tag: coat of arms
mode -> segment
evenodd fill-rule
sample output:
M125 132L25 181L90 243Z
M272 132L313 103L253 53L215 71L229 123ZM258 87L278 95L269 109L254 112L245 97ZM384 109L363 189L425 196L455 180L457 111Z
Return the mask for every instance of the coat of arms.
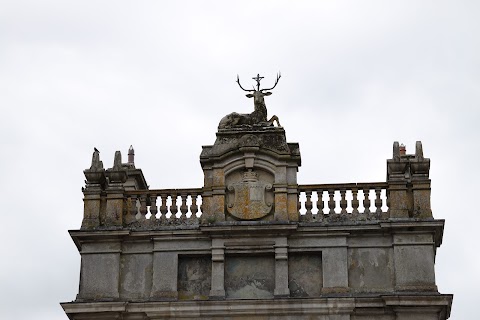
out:
M258 181L258 174L250 169L244 173L242 181L230 184L227 189L235 192L234 203L228 203L227 209L230 214L239 219L246 220L252 220L262 218L271 212L272 208L272 203L267 203L265 197L265 190L269 190L272 189L272 184L261 181Z

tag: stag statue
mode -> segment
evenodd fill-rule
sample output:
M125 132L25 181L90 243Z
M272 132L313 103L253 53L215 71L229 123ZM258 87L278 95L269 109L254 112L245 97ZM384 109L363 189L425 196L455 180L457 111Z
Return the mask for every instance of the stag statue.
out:
M218 128L221 129L239 126L251 126L255 125L262 126L273 126L275 120L280 128L279 118L275 115L268 120L267 119L267 109L265 104L264 97L272 94L272 92L267 92L274 89L278 83L281 76L278 72L275 83L272 88L264 89L260 89L260 81L265 77L260 77L258 73L254 79L257 83L257 88L249 89L251 90L244 89L240 83L239 77L237 74L237 82L241 89L247 92L246 97L250 98L254 98L254 111L249 114L241 114L234 112L222 118L219 124Z

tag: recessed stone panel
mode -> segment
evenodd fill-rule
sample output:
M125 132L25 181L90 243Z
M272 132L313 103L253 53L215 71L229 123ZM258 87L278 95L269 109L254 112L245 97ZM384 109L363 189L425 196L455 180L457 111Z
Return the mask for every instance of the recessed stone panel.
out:
M121 257L121 265L120 294L121 298L134 300L141 299L148 299L150 296L152 281L152 254L143 254L126 254Z
M275 277L275 272L274 257L273 256L255 256L251 257L231 256L227 256L225 260L225 283L226 297L232 299L268 299L274 297Z
M208 299L211 285L211 271L212 265L211 258L206 256L196 257L184 257L180 256L178 263L178 296L179 300L201 300Z
M119 275L120 255L116 253L104 253L100 254L82 254L81 273L81 278L79 298L84 299L117 299L119 296L119 292L118 288L119 284Z
M394 286L393 252L391 248L350 248L348 257L349 269L349 287L356 291L363 292L381 292L393 290Z
M291 297L318 297L321 295L321 291L323 284L322 265L321 254L309 253L311 254L289 254L289 288Z
M417 288L423 290L432 290L436 291L434 265L434 259L435 255L433 246L429 245L417 245L419 246L409 245L400 246L396 245L394 251L395 261L396 283L397 289L404 290L409 290Z

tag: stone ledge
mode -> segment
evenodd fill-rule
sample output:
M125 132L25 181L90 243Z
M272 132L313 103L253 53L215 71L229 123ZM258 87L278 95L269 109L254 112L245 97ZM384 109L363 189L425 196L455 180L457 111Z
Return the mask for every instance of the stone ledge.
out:
M411 294L407 295L393 294L391 295L376 295L314 298L306 299L299 298L262 300L236 300L180 301L146 302L79 302L61 303L62 307L71 319L77 319L77 315L88 313L112 313L123 312L125 315L143 313L147 316L146 319L157 319L181 317L198 319L199 318L225 316L233 317L266 316L290 317L294 315L316 315L341 314L350 315L358 312L364 315L369 313L378 314L378 309L388 307L384 312L391 312L398 308L404 308L424 310L424 308L433 308L445 315L440 320L448 318L450 311L453 295L433 294Z

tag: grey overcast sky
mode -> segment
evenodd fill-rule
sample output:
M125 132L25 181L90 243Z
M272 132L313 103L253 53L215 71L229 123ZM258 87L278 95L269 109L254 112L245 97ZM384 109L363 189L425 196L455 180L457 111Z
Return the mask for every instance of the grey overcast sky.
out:
M425 156L431 158L432 205L435 218L446 220L444 243L437 251L436 272L439 292L455 294L451 319L478 319L478 298L480 259L473 242L479 226L478 198L480 118L480 1L357 1L129 1L3 0L0 5L0 200L1 230L0 237L0 319L67 319L58 303L74 300L78 289L80 257L66 230L80 228L83 207L81 188L84 183L83 169L89 167L93 148L97 146L105 166L112 167L115 150L122 150L125 161L128 147L132 144L136 152L136 166L142 169L151 188L202 187L203 178L199 162L201 146L213 143L218 122L224 115L233 111L247 113L253 110L253 102L246 98L235 82L238 73L246 87L257 72L264 76L265 86L273 82L277 71L282 71L282 79L266 102L270 115L277 114L291 142L299 142L303 160L298 183L328 183L386 181L386 159L390 158L394 140L406 144L408 153L414 151L415 140L422 140Z

